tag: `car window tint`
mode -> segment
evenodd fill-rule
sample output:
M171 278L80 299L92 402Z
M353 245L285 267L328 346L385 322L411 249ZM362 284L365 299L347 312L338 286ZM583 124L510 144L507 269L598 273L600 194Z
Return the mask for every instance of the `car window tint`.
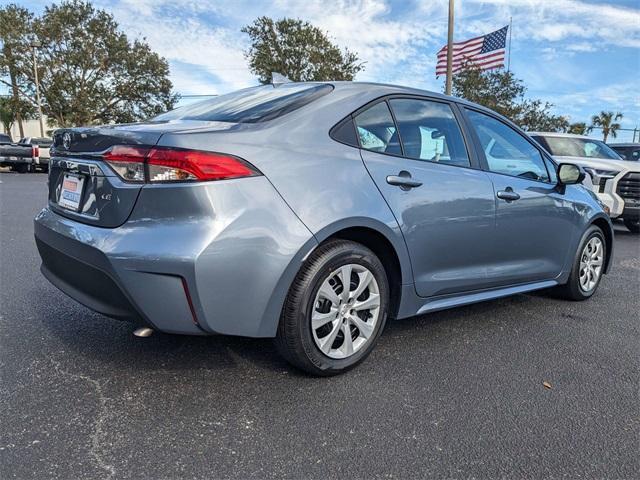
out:
M514 129L492 117L472 110L467 110L468 116L478 135L488 164L489 170L493 172L540 181L550 181L541 153L535 147Z
M462 135L459 126L449 105L442 103L417 99L392 99L390 103L397 122L401 140L404 150L404 155L411 158L446 164L461 166L470 166L469 160Z
M333 90L333 86L326 84L291 83L278 85L266 85L248 88L211 99L182 107L152 118L155 121L184 120L217 121L223 122L254 123L267 121L281 116L304 106L325 95Z
M358 146L358 141L354 124L352 119L350 115L332 128L330 132L330 136L335 140L342 143L353 146Z
M355 121L358 135L362 148L378 152L398 155L402 154L398 136L392 116L385 101L377 103L355 117Z

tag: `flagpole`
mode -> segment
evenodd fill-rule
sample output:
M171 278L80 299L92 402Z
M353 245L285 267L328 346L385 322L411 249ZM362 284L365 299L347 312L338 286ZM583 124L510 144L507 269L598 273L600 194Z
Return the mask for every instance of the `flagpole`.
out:
M508 53L508 57L507 72L511 71L510 70L510 64L511 48L512 28L512 16L510 16L509 31Z
M448 30L447 53L447 61L446 82L446 86L445 91L446 95L451 95L452 85L452 71L453 49L453 39L454 17L454 0L449 0Z

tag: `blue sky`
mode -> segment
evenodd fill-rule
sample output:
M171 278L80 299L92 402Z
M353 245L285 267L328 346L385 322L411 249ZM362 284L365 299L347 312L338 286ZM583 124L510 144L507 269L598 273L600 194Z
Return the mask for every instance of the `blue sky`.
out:
M153 49L169 60L175 90L182 94L217 94L256 84L257 80L248 70L243 54L249 39L240 32L241 27L261 15L277 18L288 16L307 20L326 31L334 42L357 53L366 64L366 70L357 75L357 80L395 83L442 92L443 78L436 79L434 72L437 51L446 40L448 0L138 0L95 0L95 4L110 11L129 37L145 37ZM633 128L640 125L640 0L599 2L588 0L456 0L455 40L459 41L498 29L513 19L511 69L529 87L528 96L553 102L556 112L570 117L571 121L588 121L592 114L604 109L624 112L623 127ZM48 2L28 0L21 3L39 13ZM630 139L631 133L620 133L619 140Z

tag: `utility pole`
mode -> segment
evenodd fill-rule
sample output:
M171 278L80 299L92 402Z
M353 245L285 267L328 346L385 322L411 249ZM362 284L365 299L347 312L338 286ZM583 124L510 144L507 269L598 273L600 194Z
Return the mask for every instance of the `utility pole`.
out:
M10 80L12 88L12 95L15 111L16 122L18 123L20 138L24 137L24 130L23 126L22 117L19 106L19 94L17 84L17 77L15 69L15 61L13 57L11 49L9 45L5 44L4 52L9 61L9 70Z
M508 32L509 30L508 47L508 55L507 68L507 72L511 71L510 70L510 66L511 48L512 28L512 15L510 18Z
M36 97L39 120L40 132L41 138L45 136L44 130L43 119L39 87L39 82L37 65L36 48L39 48L42 44L36 43L31 44L33 59L34 81L35 79Z
M446 87L445 91L446 95L451 95L452 85L452 68L453 50L454 8L454 0L449 0L448 30L447 53Z

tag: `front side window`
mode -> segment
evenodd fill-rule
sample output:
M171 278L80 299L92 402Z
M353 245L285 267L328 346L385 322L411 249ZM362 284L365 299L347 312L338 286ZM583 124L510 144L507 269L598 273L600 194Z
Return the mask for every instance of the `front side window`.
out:
M468 116L479 137L490 171L497 173L539 181L546 181L550 180L542 155L535 147L514 129L492 117L479 112L467 109Z
M360 142L362 148L377 152L398 155L402 154L398 136L393 119L386 102L382 101L377 103L371 107L357 115L355 118L356 129Z
M470 166L469 160L461 132L450 106L446 104L427 100L415 99L392 99L390 103L397 122L405 157L440 163L467 167Z

